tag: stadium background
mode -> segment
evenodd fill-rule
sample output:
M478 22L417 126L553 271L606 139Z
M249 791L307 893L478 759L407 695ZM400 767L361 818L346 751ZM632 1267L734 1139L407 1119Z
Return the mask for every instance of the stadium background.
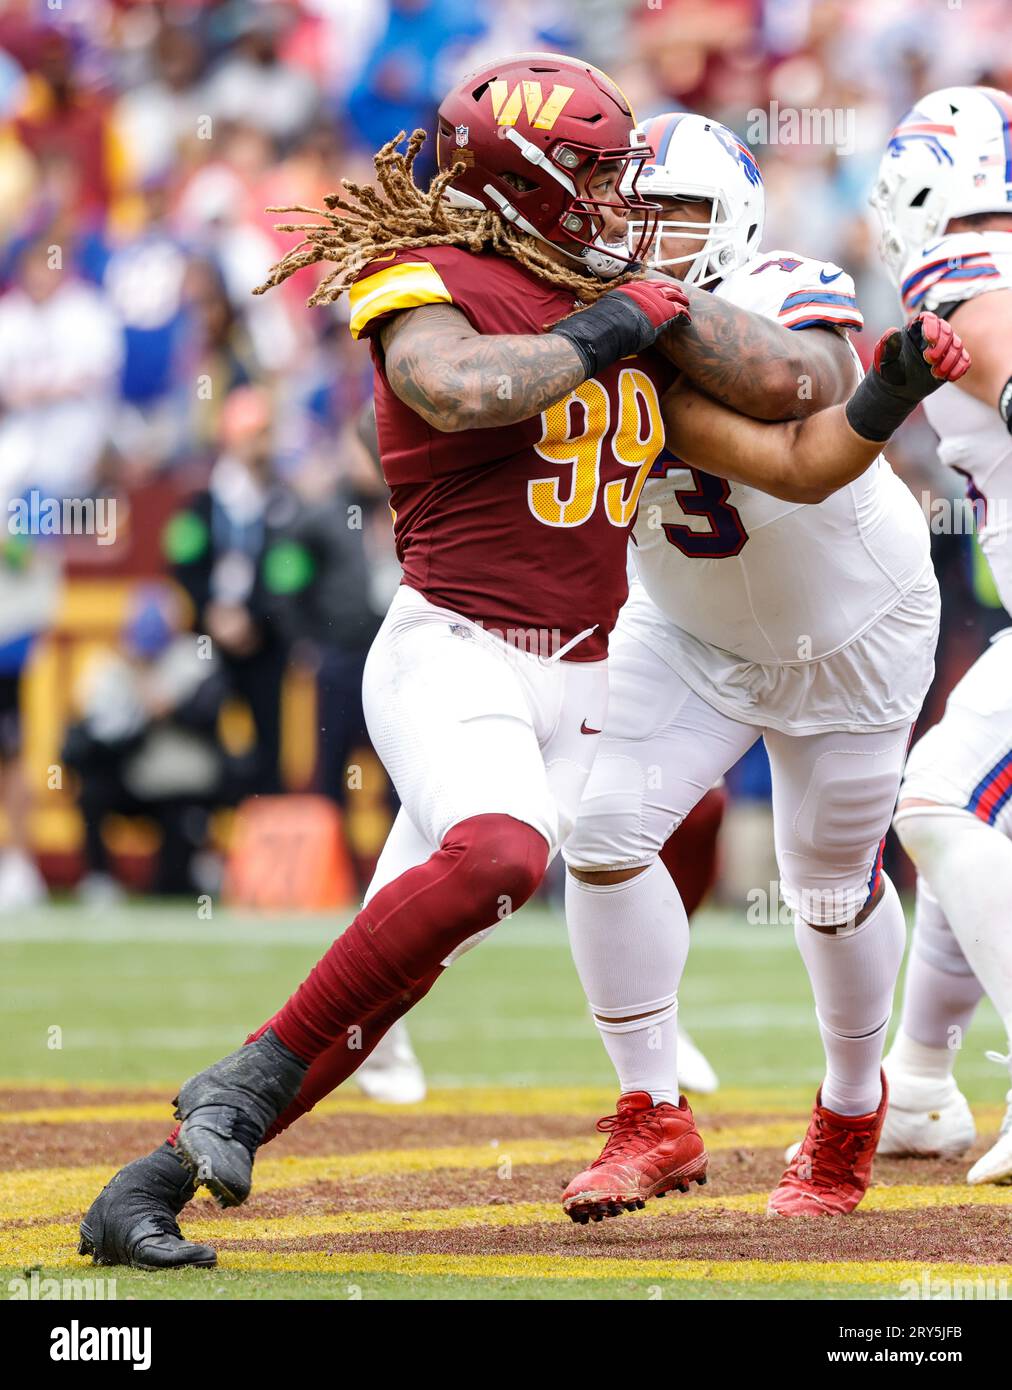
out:
M0 1266L67 1263L74 1219L99 1170L68 1183L60 1163L117 1165L163 1132L167 1086L240 1037L346 916L194 919L193 894L217 901L237 807L246 797L315 791L340 808L343 851L307 894L303 876L258 885L274 903L352 900L381 844L393 802L363 738L355 695L364 649L397 582L384 489L358 429L371 384L368 354L344 329L346 308L305 310L312 271L257 300L248 292L293 238L275 233L268 204L318 204L342 177L369 178L371 153L399 130L428 125L441 91L459 75L496 53L542 48L576 52L600 64L624 86L640 118L671 107L707 112L746 136L753 112L829 110L852 122L853 147L768 140L753 146L767 185L767 247L784 246L840 263L854 274L868 329L856 342L862 355L900 311L878 261L864 200L889 129L920 93L951 82L1012 86L1009 8L1002 0L851 0L847 4L788 0L496 0L308 0L288 4L11 0L0 8L0 483L4 502L32 496L116 501L116 537L0 533L0 918L10 1022L0 1074L16 1080L0 1130L15 1172L0 1199ZM594 1140L587 1119L611 1104L606 1067L578 994L557 916L543 903L462 964L423 1011L420 1052L434 1083L483 1087L467 1128L482 1171L497 1160L499 1134L538 1134L524 1152L560 1180ZM688 1022L737 1089L724 1094L721 1147L741 1162L742 1214L779 1172L779 1147L799 1129L820 1066L814 1021L789 932L742 934L746 894L774 880L766 771L760 750L732 773L720 879L690 964ZM959 1218L966 1240L946 1248L936 1209L933 1247L912 1224L944 1201L939 1174L924 1167L879 1203L845 1272L812 1262L813 1251L751 1245L737 1226L714 1235L741 1268L683 1267L684 1291L793 1290L795 1296L845 1296L900 1276L857 1268L867 1253L984 1261L1002 1247L987 1205ZM937 677L923 720L934 723L946 693L1005 619L968 534L933 536L945 607ZM958 480L937 465L933 436L918 415L886 451L917 496L954 499ZM296 1292L313 1293L323 1247L276 1256L280 1225L254 1250L231 1256L233 1293L264 1291L257 1270L301 1271ZM562 1272L599 1287L534 1237L551 1214L532 1179L522 1217L534 1233L528 1273ZM442 1202L488 1201L478 1226L505 1227L479 1181L477 1195L382 1188L375 1200L441 1209ZM439 1091L408 1127L412 1144L443 1145L440 1117L460 1110ZM183 633L210 634L219 658L196 676L177 653ZM366 1148L393 1143L366 1103L338 1100L333 1115L360 1114ZM997 1103L997 1087L980 1057L960 1072L970 1098ZM472 1246L451 1247L418 1269L464 1271ZM347 1265L380 1278L389 1235ZM647 1241L638 1252L640 1291L668 1246ZM229 567L210 584L215 553L235 549L248 563ZM136 896L159 892L191 899L162 909ZM484 1271L517 1274L504 1228L503 1262ZM909 868L891 846L893 873L909 888ZM62 1051L39 1039L54 1025L68 1038ZM353 1153L339 1178L372 1173ZM233 529L222 539L217 504L225 501ZM311 1203L271 1217L305 1222ZM517 1093L516 1086L599 1089ZM332 1116L312 1143L325 1148Z
M367 351L344 331L345 308L304 310L311 272L259 300L248 293L290 238L275 232L268 204L317 204L341 177L368 177L372 151L398 130L428 125L441 90L493 52L539 48L577 51L605 66L623 85L641 117L672 106L707 112L746 134L756 111L832 111L850 123L844 144L792 143L775 119L756 150L768 189L768 246L786 246L841 263L854 273L867 324L861 350L898 314L892 290L878 265L864 197L889 128L919 92L956 80L1008 85L1007 5L980 0L964 7L936 0L847 3L667 0L659 5L512 1L481 8L458 0L309 0L295 5L83 1L60 7L15 0L0 13L0 492L15 496L116 498L117 539L4 535L0 576L0 680L22 712L22 758L9 728L4 744L4 843L34 856L51 886L109 889L103 869L134 888L214 889L221 871L213 853L198 856L191 874L179 844L160 883L155 858L160 826L191 848L228 846L231 807L245 794L314 788L342 801L359 879L367 873L390 814L379 768L355 753L361 786L338 766L362 740L353 696L362 651L397 579L381 483L355 428L370 389ZM135 624L129 657L154 662L169 643L165 625L208 631L206 575L189 582L201 528L188 504L231 444L229 400L237 391L231 423L240 454L257 431L281 520L242 542L266 580L248 602L260 658L235 657L206 698L224 760L207 772L191 807L132 806L96 776L85 810L101 827L85 840L80 778L61 764L67 731L96 699L94 664ZM947 605L938 676L926 718L1002 619L968 535L935 539ZM733 775L723 898L740 899L742 883L769 881L767 783L760 749ZM915 492L954 496L957 480L937 466L931 435L916 419L888 452ZM329 506L361 521L306 538L308 512ZM0 874L0 908L34 890L10 863ZM191 602L168 602L158 586L181 573ZM40 305L24 297L34 259L47 296ZM251 503L253 533L271 507ZM336 592L342 610L336 622L326 611ZM254 721L243 693L258 690Z

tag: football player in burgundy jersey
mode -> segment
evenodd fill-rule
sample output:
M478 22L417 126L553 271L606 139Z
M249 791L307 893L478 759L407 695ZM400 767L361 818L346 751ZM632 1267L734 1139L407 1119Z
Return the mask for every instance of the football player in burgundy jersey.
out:
M626 235L634 220L646 245L656 210L636 194L636 171L647 149L633 140L634 119L620 90L597 68L557 54L526 54L487 66L458 83L439 108L438 173L428 192L414 186L410 164L424 136L416 131L404 156L393 141L377 155L378 188L348 188L319 223L298 226L306 240L273 269L268 286L318 260L337 263L310 300L329 303L350 288L351 333L369 340L375 366L377 425L405 579L368 657L363 692L370 734L403 802L362 909L284 1006L234 1053L184 1083L176 1101L179 1128L162 1147L122 1169L94 1202L81 1225L81 1253L145 1268L214 1263L214 1250L183 1240L175 1218L201 1182L226 1206L246 1200L256 1151L355 1070L385 1031L426 993L445 965L531 897L572 824L606 714L606 639L626 594L626 544L641 488L663 444L673 370L652 345L687 317L685 292L673 282L646 282ZM846 405L786 424L753 422L737 467L741 481L790 498L823 497L864 470L888 435L926 393L966 368L962 347L934 316L883 339L871 371ZM679 415L708 410L703 397L676 387Z

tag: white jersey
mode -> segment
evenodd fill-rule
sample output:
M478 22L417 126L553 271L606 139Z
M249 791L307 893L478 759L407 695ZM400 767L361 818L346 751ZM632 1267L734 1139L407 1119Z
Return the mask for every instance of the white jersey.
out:
M980 401L956 384L945 385L923 404L929 422L939 437L939 458L966 478L969 496L984 503L977 511L980 542L1004 606L1012 613L1012 436L998 413L997 404ZM902 288L904 305L912 315L996 290L1012 288L1012 232L955 233L929 245L916 263L907 266Z
M925 612L924 642L929 642L937 593L931 573L928 528L916 500L881 456L857 480L816 506L789 502L691 467L664 452L655 465L641 495L633 542L637 572L648 597L665 619L667 659L702 696L734 717L791 729L806 725L803 691L813 667L845 649L915 593ZM862 327L851 277L837 266L782 251L761 252L719 284L714 294L796 330L818 325ZM922 668L908 690L888 672L869 678L860 718L855 721L851 689L834 696L825 670L818 677L828 697L816 717L841 728L897 723L915 715L924 696ZM777 692L789 686L794 694L781 698ZM853 686L853 670L843 683Z

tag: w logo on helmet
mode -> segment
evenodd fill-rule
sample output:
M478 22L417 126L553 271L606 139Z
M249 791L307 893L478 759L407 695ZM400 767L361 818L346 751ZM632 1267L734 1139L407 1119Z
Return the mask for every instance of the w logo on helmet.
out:
M551 130L554 126L574 91L573 87L554 83L550 94L545 100L540 82L525 80L510 88L508 82L497 79L490 82L488 88L494 115L499 126L514 126L525 108L528 123L536 129Z

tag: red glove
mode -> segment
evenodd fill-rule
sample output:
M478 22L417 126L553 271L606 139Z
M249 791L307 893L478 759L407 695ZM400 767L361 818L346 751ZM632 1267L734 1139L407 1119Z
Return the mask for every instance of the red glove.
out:
M658 330L675 321L683 320L687 323L692 320L687 294L679 282L667 278L665 281L649 280L633 282L610 292L616 295L628 295L648 317Z
M972 364L969 354L947 321L932 313L927 313L916 318L902 330L890 329L879 339L874 352L873 365L847 404L847 417L854 431L873 442L884 442L921 401L946 382L959 380Z

